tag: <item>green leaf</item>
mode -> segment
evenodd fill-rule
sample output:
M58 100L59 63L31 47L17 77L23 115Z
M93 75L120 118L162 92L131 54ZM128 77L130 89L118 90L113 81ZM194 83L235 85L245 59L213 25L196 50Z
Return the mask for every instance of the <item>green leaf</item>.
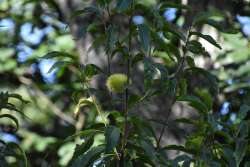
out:
M164 147L160 149L165 150L173 150L180 151L191 154L194 154L193 150L188 149L183 146L179 145L166 145L168 146L164 146Z
M215 136L219 137L219 138L224 140L226 142L230 142L228 143L232 142L232 138L231 138L230 134L226 133L228 132L220 131L216 131L215 134ZM217 128L218 130L218 127Z
M131 108L140 102L142 98L141 96L133 94L132 94L129 96L128 103L129 108Z
M222 90L226 93L231 93L237 91L241 89L249 89L250 88L250 84L245 82L241 82L243 83L239 83L233 84L223 89L225 90Z
M166 85L166 80L167 82L169 78L168 77L168 72L167 68L163 65L159 63L154 63L155 69L156 67L159 71L161 73L157 75L160 75L161 83L165 82L164 86L166 86L165 83Z
M249 125L247 121L242 121L238 126L238 131L237 136L242 139L247 138L247 137L249 133Z
M177 101L181 101L188 102L190 105L191 106L193 107L202 113L206 113L208 112L208 108L205 103L202 102L198 97L194 96L181 96L177 98Z
M238 114L239 118L240 119L242 120L246 118L247 114L250 110L250 106L249 106L245 104L244 104L240 106L239 115Z
M232 26L234 25L228 25L225 21L223 22L217 21L210 19L208 19L206 23L211 26L212 26L222 32L231 34L235 34L239 32L239 29L237 29L234 27Z
M107 47L106 45L107 52L108 52L112 51L115 46L116 40L117 42L116 31L116 27L113 25L109 25L107 29L107 41L106 43Z
M177 87L177 81L175 77L174 79L170 80L168 84L167 90L167 94L171 97L174 97L176 95Z
M7 91L8 97L9 98L14 98L19 100L23 103L27 103L26 104L30 102L28 101L23 99L21 95L13 93L9 94Z
M82 37L83 39L88 31L88 26L90 25L81 25L76 31L74 40L76 40L76 41L81 39Z
M128 160L128 161L125 162L124 167L133 167L133 166L132 162Z
M247 144L248 144L247 140L242 139L238 139L236 142L236 149L234 153L234 154L236 161L237 167L239 167L241 162L243 159L246 153L247 149Z
M11 142L9 144L8 142L6 146L8 150L9 149L12 150L17 149L18 151L17 153L16 151L16 156L18 161L20 161L19 166L20 167L28 167L28 164L26 155L24 151L18 144Z
M164 49L167 51L158 51L162 49L157 49L157 51L155 50L152 55L152 56L161 58L161 60L162 58L164 62L164 66L165 64L166 66L172 68L170 67L174 67L176 62L175 61L174 57L173 56L167 48Z
M16 111L16 112L21 114L24 115L23 113L12 104L11 103L7 103L5 104L1 106L0 105L0 109L7 109L11 111L12 109L12 111Z
M74 11L71 15L70 18L70 19L74 19L72 18L79 16L83 14L89 14L87 13L92 14L92 13L96 14L99 18L101 15L101 13L99 9L95 6L91 5L92 6L89 6L83 9Z
M138 25L138 30L140 41L141 44L145 52L148 53L150 45L150 31L149 27L145 24L140 24L142 25Z
M190 35L196 35L204 39L213 45L220 49L222 49L220 45L213 39L214 38L209 35L203 35L202 33L198 32L190 32Z
M208 10L210 11L201 12L197 14L194 18L193 25L202 24L213 17L216 17L220 19L220 20L224 19L224 15L221 11L217 10Z
M10 96L12 95L7 92L1 92L0 95L0 112L2 109L6 109L10 111L14 111L18 113L27 118L27 116L22 112L18 109L17 109L15 105L8 102L9 97L12 97ZM12 94L13 97L11 98L16 98L22 101L23 102L27 103L27 101L24 101L21 96L17 96L16 94Z
M156 88L160 89L164 89L168 86L169 82L168 77L168 73L167 68L163 65L158 63L154 63L153 60L145 58L144 61L144 88L147 92L151 87L151 91L153 89L153 85L156 85L156 83L158 87ZM162 94L165 91L161 91Z
M136 54L132 59L132 63L131 63L133 67L136 63L137 63L143 60L144 56L144 54L140 53Z
M80 110L80 108L86 106L90 106L94 104L93 102L93 98L91 97L87 98L80 98L74 112L75 115L77 115Z
M150 158L151 158L151 160L155 163L157 158L155 153L156 153L154 148L152 144L144 140L141 140L140 143L141 148L142 147L145 152L146 155Z
M77 137L82 137L80 138L84 137L87 137L91 135L94 135L98 133L103 133L103 131L99 130L91 129L87 129L89 130L85 130L72 135L68 137L63 141L66 142L73 140Z
M147 90L151 88L153 84L153 79L156 74L157 74L157 70L151 61L147 59L144 59L144 86L145 90Z
M210 88L211 88L213 93L216 94L218 91L218 84L217 77L212 74L208 71L205 70L201 68L195 67L190 68L185 70L187 72L191 71L195 73L197 73L203 75L205 79L209 82L208 84Z
M197 123L197 122L191 119L185 118L177 118L179 119L175 119L174 122L179 123L189 124L196 125Z
M181 155L179 156L178 156L174 159L172 163L172 167L179 167L181 162L182 164L183 162L182 167L190 167L190 162L191 164L192 160L189 156L185 155Z
M234 34L239 32L240 31L236 29L232 23L231 25L227 22L225 14L218 10L211 10L207 12L202 12L195 16L193 23L194 26L200 25L207 24L217 29L222 32L227 33Z
M100 73L104 73L104 72L101 68L94 64L88 64L84 67L83 68L83 69L85 77L91 78L92 77L95 75L96 75Z
M106 147L106 151L107 153L113 150L117 145L119 141L120 135L120 131L117 127L113 126L108 126L105 131Z
M163 29L164 31L169 32L170 32L183 41L186 41L186 37L180 28L175 25L168 22L165 22Z
M8 104L8 100L9 98L13 98L18 100L22 102L23 103L28 103L29 101L23 99L21 95L13 93L5 92L0 92L0 100L1 98L0 104L5 104L3 103Z
M202 150L205 140L205 136L202 134L192 134L191 136L190 134L186 140L185 144L185 148L189 149L187 150L192 150L193 154L201 154L203 150L203 148ZM203 124L199 127L203 127L205 125Z
M173 8L182 9L191 10L191 7L190 6L179 3L165 2L164 2L160 4L160 10L163 11L164 11L168 8Z
M250 165L250 161L249 161L245 163L244 166L245 167L249 167Z
M16 132L19 128L19 124L17 118L9 114L2 114L0 115L0 119L3 118L7 118L12 120L12 122L13 120L16 125L16 130L15 130Z
M187 80L183 78L181 79L180 80L180 93L179 91L180 96L183 96L187 94Z
M197 88L196 87L194 91L199 98L200 96L200 98L206 105L209 111L212 109L213 102L213 98L212 97L207 89Z
M112 1L110 0L97 0L97 2L99 5L104 7L106 5L110 5L108 4Z
M129 117L129 120L134 127L134 130L138 132L137 133L143 138L145 137L147 138L152 137L156 139L156 135L155 132L152 127L151 123L147 121L142 118L139 118L135 116L131 117Z
M121 12L122 11L128 10L131 6L133 1L134 0L118 0L117 3L117 7L116 5L117 10Z
M70 162L69 161L69 166L72 165L73 161L74 160L81 155L88 151L93 144L94 142L94 136L90 136L86 141L85 139L85 142L80 145L76 145L74 153L72 158Z
M66 57L74 59L75 57L72 55L68 53L64 52L57 51L54 51L50 52L45 55L39 58L47 59L58 58L65 58Z
M195 67L195 63L194 59L190 56L187 56L186 59L189 66L190 67Z
M228 162L228 166L231 167L238 167L236 165L236 161L234 157L234 153L232 149L227 147L224 147L223 150L223 155L227 161Z
M126 59L127 59L129 55L128 52L128 48L125 46L117 42L116 44L117 44L115 48L114 49L111 54L111 58L113 58L116 54L120 53L120 55L121 55Z
M71 166L72 167L89 167L93 165L96 160L100 157L100 154L104 152L105 148L104 146L96 146L98 147L94 147L91 149L86 153L82 155L81 155L74 160Z
M187 49L193 53L196 54L204 54L205 53L205 49L200 42L199 42L195 40L192 40L188 42L187 45Z
M54 63L50 68L47 73L51 73L54 69L67 66L67 65L72 64L71 62L63 61L58 61Z

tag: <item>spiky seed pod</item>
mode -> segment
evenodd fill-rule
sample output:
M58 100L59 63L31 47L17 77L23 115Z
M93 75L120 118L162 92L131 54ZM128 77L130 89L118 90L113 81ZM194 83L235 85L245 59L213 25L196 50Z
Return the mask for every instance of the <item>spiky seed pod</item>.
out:
M111 74L113 75L109 76L106 82L106 85L109 91L115 93L122 93L124 92L128 77L127 76L127 75L119 73L115 74Z

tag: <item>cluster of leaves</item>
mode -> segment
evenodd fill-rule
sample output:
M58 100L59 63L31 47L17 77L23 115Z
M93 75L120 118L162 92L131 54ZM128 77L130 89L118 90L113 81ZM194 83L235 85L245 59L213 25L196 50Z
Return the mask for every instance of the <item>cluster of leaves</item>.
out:
M10 142L6 143L2 140L0 140L1 145L0 146L0 164L7 167L8 166L7 161L6 161L8 157L15 157L16 159L12 165L23 167L27 167L27 159L25 154L21 147L17 144L13 142ZM11 94L7 92L1 92L0 95L0 118L1 120L5 119L9 119L15 123L16 127L14 131L15 132L17 131L19 127L19 123L17 118L11 114L10 113L14 111L24 116L23 112L20 111L15 105L11 103L10 99L16 99L22 102L22 103L26 103L29 101L24 100L21 95L15 94ZM8 111L3 111L6 110Z
M200 55L210 56L205 47L197 39L202 38L221 50L220 45L209 35L196 32L195 27L205 24L212 26L223 32L230 33L236 33L234 28L222 26L223 14L213 13L202 13L198 15L189 29L185 32L167 21L162 16L162 11L169 7L181 10L191 10L188 6L164 2L150 5L132 0L98 0L95 4L72 14L72 18L91 13L96 16L92 23L85 27L85 33L100 33L105 30L104 35L94 40L93 45L97 43L104 43L108 65L107 72L94 64L88 64L79 69L79 74L86 96L80 99L75 111L76 115L82 107L94 107L101 119L98 123L93 123L85 127L86 128L65 140L68 141L78 138L83 140L80 145L76 146L73 157L69 163L70 167L97 166L190 166L229 166L234 167L249 166L249 140L249 121L245 119L250 108L243 104L238 113L238 120L234 123L228 122L218 113L213 113L213 100L212 95L218 94L218 85L216 77L206 70L196 67L194 60L195 56ZM164 127L158 138L151 122L140 117L131 112L134 107L150 98L159 95L163 95L169 99L170 105L166 113L166 119L156 121ZM107 98L110 102L109 110L115 110L112 103L115 99L114 94L123 95L124 99L118 101L123 111L108 111L100 104L91 87L90 80L97 74L108 76L108 87L118 87L119 91L109 88L110 93ZM185 133L185 145L173 145L161 146L161 139L165 127L178 127L179 124L189 124L195 127L195 131L189 134ZM172 105L178 101L186 103L198 111L198 119L194 120L186 118L180 118L172 121L168 120ZM133 70L139 64L143 64L144 70L144 93L136 94L131 91ZM111 74L111 68L110 64L114 55L120 55L126 66L122 80L127 80L126 84L120 82L119 74ZM104 23L102 17L107 15L111 19L121 15L129 21L124 25L116 25L113 21ZM192 75L201 77L208 86L201 85L197 88L193 88L189 80ZM66 59L71 58L70 54L55 52L46 54L46 58L53 58ZM184 152L174 159L169 159L167 155L169 149ZM139 24L133 23L133 17L136 13L144 16L144 22ZM62 64L67 65L76 65L74 61L64 61L54 64L51 70ZM129 32L125 35L117 30L126 25ZM97 135L104 137L99 143L94 142ZM219 21L213 17L220 17ZM161 62L155 60L160 58Z
M97 0L95 4L73 13L71 19L84 15L90 15L93 20L90 24L83 27L80 35L84 37L84 33L92 33L94 41L90 49L100 46L105 48L108 65L107 71L93 64L79 65L77 56L73 55L69 34L55 40L55 44L44 44L36 49L35 57L53 49L58 51L48 53L45 58L56 59L55 63L48 72L61 68L57 75L66 75L66 81L72 82L72 88L68 85L67 89L73 89L77 90L85 95L79 101L75 109L75 116L88 106L92 113L97 113L97 120L91 121L87 120L83 130L68 138L65 142L71 144L74 139L80 139L80 143L76 145L74 154L68 165L72 166L233 166L249 166L249 152L248 135L249 122L247 118L248 106L243 105L239 110L236 122L232 123L218 113L214 113L213 102L218 89L217 79L206 70L196 67L194 60L197 55L210 56L197 38L204 39L219 49L222 47L211 36L195 31L195 27L205 24L212 26L225 33L232 33L236 31L226 24L221 13L203 13L196 17L192 27L186 32L165 20L162 13L168 8L176 8L181 13L192 9L187 6L170 2L158 3L153 0L143 0L139 1L131 0ZM148 121L133 113L141 103L150 103L150 99L160 95L170 100L166 112L166 120ZM163 126L163 134L166 128L173 128L178 129L179 125L189 124L196 129L193 133L180 133L185 139L185 145L174 145L162 146L161 142L162 134L156 134L154 127L155 121ZM22 10L11 10L15 12L12 18L18 23L22 22L21 18L29 17L24 22L31 21L44 28L45 23L39 16L44 14L39 1L22 0L24 4L35 4L34 10L25 6L25 15ZM195 120L181 118L174 120L168 120L172 105L178 101L187 103L198 111L199 117ZM1 153L0 166L8 166L5 161L6 156L14 156L21 161L13 166L21 166L26 164L22 151L14 144L8 143L1 147ZM23 73L13 57L14 50L8 50L3 57L5 50L1 48L1 63L6 64L0 71L7 75L14 70L16 74ZM100 90L92 88L90 82L96 74L107 77L107 87L110 92L104 105L98 95ZM135 74L135 69L142 64L144 68L144 89L140 94L133 91ZM120 64L125 64L126 74L111 74L111 62L118 56L122 58ZM7 103L10 96L21 97L13 94L3 93L4 100L0 101L12 111L20 111L13 105ZM166 156L170 149L180 151L179 155L174 160ZM42 112L32 112L43 127L48 123L41 118ZM76 73L74 80L68 79L67 72L63 73L67 67ZM144 17L143 23L134 24L132 18L138 14ZM42 150L46 150L46 139L39 137L33 139L42 145ZM4 113L0 117L12 120L18 126L18 121L11 115ZM201 84L193 86L190 77L201 78ZM42 3L48 3L47 11L52 6L57 10L56 3L52 0ZM245 69L239 69L239 73L231 72L237 77L246 73ZM36 102L43 106L42 99L37 97ZM10 34L7 38L3 38L9 46ZM236 54L231 55L232 59L241 57ZM62 148L59 152L59 156L65 153ZM62 100L57 97L52 97L57 102ZM10 2L18 6L15 0L7 1ZM82 90L77 84L80 79ZM26 140L30 140L30 135L26 135ZM228 37L238 43L239 40ZM68 96L65 92L61 91L64 96ZM124 99L117 99L117 97L124 97ZM245 42L242 48L246 49ZM58 48L57 43L62 44ZM53 36L48 38L52 41ZM245 84L241 87L250 86ZM4 15L8 13L3 10ZM52 115L47 113L46 117ZM62 89L66 89L64 84ZM118 20L122 21L116 24ZM38 108L34 107L32 111ZM56 124L56 132L58 128Z

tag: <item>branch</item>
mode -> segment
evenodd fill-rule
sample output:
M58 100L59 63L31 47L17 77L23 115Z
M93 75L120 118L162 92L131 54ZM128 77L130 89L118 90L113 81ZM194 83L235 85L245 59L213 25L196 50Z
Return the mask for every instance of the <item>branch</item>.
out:
M19 77L20 82L24 84L25 85L33 87L37 94L46 101L52 110L53 113L61 119L66 122L72 125L75 125L76 121L74 119L67 115L63 112L62 112L60 108L53 103L47 96L47 95L44 94L35 84L35 83L31 82L33 81L24 77Z

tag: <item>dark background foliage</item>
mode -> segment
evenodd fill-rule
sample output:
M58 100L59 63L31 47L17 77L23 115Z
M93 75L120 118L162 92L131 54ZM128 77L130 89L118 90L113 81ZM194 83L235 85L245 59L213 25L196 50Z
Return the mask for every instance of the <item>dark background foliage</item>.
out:
M105 44L105 32L113 33L110 24L119 25L119 34L127 34L129 29L129 21L125 14L113 14L108 12L98 13L93 8L83 14L82 10L89 5L94 5L103 1L85 0L1 0L0 5L0 88L1 92L8 92L21 94L23 99L31 102L27 104L22 104L17 101L10 101L29 118L17 114L20 126L19 130L15 134L15 126L8 120L0 119L1 129L0 136L3 141L13 141L19 144L27 154L30 166L67 166L74 152L75 142L61 143L64 139L78 131L86 129L101 119L94 107L87 108L83 107L77 116L74 115L79 99L87 95L83 90L77 67L83 70L81 65L92 64L98 65L104 73L116 73L124 71L126 65L120 56L114 55L109 67L106 58L106 53L112 50L115 40L111 37L110 47ZM216 45L194 35L194 40L199 40L207 50L202 54L193 54L187 60L189 65L195 63L197 67L206 69L217 77L217 81L207 75L201 75L199 69L184 73L186 80L180 81L189 95L205 96L207 104L212 104L212 111L219 114L224 122L240 122L239 110L242 106L250 103L250 68L249 64L250 50L249 38L250 34L250 5L248 0L177 0L170 1L171 5L163 6L160 12L160 19L164 20L175 30L186 34L198 14L203 13L198 19L202 19L208 16L218 20L217 24L213 22L196 26L194 31L210 35L215 39ZM166 119L173 120L184 117L194 119L198 117L194 109L181 102L177 102L172 106L171 94L154 97L132 109L133 112L146 120L150 119L159 137ZM104 109L108 111L117 110L122 110L123 106L119 105L120 95L114 95L114 102L112 108L108 101L107 89L105 85L106 75L97 75L91 81L92 91L98 98ZM162 145L171 144L182 144L184 140L184 132L191 132L194 127L181 124L166 127L162 140ZM132 78L134 84L131 91L133 95L143 94L144 90L142 65L138 63L134 68ZM154 61L163 63L167 67L169 74L173 74L178 68L178 64L167 54L159 51L155 54ZM150 11L146 11L142 9L135 10L133 19L134 23L148 20L149 24L157 24L159 20L156 20ZM172 36L167 30L162 34L171 38L171 45L168 45L171 54L175 55L173 48L181 48L181 40ZM150 8L164 1L148 0L141 0L142 4ZM198 47L196 42L188 46L194 53L203 48ZM96 135L94 146L103 142L103 136ZM139 48L138 41L132 39L132 50ZM169 151L169 157L175 157L178 153ZM133 63L141 60L140 53ZM182 8L181 4L188 6L189 10ZM180 99L180 101L192 101L192 99ZM213 87L212 82L216 82L217 88ZM147 50L147 46L143 44L143 49ZM215 48L219 44L223 49ZM221 136L217 139L226 141ZM132 102L136 100L136 96L133 96ZM197 142L190 140L191 145ZM67 54L74 55L71 59ZM161 84L153 86L160 88ZM211 92L206 96L206 91ZM50 57L44 60L44 56ZM171 115L167 113L172 110ZM54 63L57 64L51 69ZM98 87L98 91L93 89ZM246 115L247 120L250 115Z

